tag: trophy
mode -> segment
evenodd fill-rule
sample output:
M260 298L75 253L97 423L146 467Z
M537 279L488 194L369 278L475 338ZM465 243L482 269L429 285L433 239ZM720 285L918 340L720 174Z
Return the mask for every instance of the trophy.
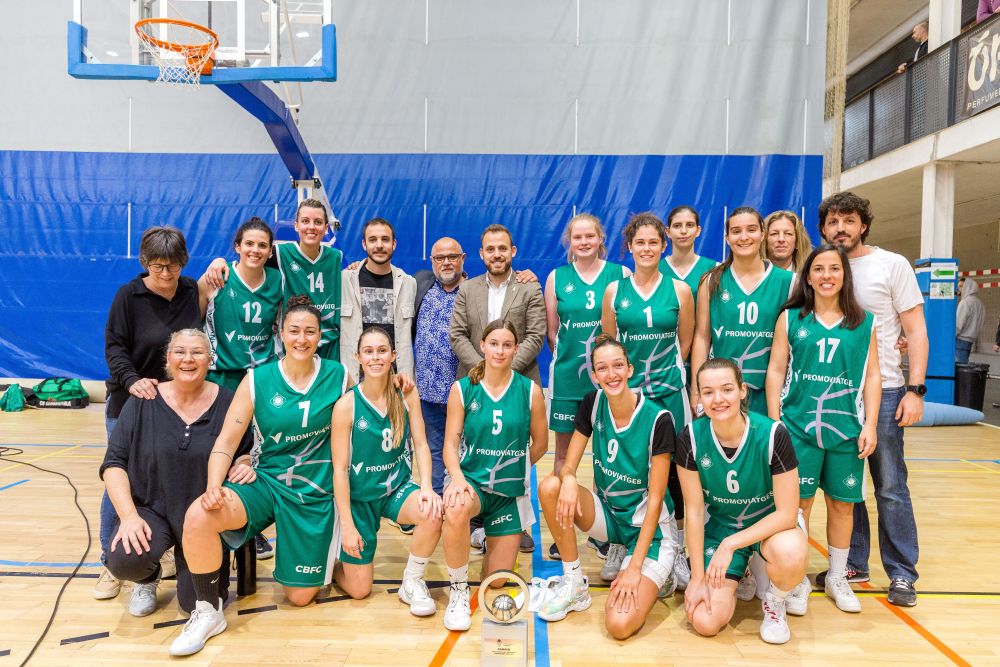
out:
M481 583L478 594L479 607L484 613L481 632L482 644L481 664L485 667L523 667L527 665L528 653L528 622L518 619L528 611L529 590L526 582L519 574L508 570L498 570L491 574ZM491 589L489 584L500 579L505 579L515 584L521 590L521 598L520 602L510 595L507 588Z

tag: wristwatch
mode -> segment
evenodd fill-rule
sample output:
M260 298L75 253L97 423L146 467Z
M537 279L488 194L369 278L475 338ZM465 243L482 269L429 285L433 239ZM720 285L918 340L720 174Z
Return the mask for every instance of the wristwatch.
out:
M927 388L925 384L917 384L913 385L905 385L905 391L914 393L920 397L923 398L927 392Z

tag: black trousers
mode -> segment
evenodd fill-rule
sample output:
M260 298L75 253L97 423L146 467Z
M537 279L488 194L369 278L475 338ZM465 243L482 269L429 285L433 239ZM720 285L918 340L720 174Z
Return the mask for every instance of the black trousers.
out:
M139 583L152 583L160 577L160 559L167 550L174 546L177 572L177 597L180 608L189 613L195 608L196 598L192 581L183 550L180 526L175 530L166 518L145 507L137 507L138 514L149 526L152 534L149 540L150 551L139 554L130 546L130 554L126 553L122 542L118 542L113 549L107 552L107 568L117 579ZM224 601L228 598L229 584L230 551L223 545L223 556L219 580L220 584L219 595ZM117 535L121 520L116 520L112 534Z

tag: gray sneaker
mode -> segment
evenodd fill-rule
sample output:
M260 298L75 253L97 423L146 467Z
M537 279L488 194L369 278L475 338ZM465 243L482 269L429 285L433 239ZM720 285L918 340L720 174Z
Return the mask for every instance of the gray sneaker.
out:
M887 598L890 603L897 606L911 607L916 605L917 601L917 593L914 587L913 583L901 578L893 578L890 584Z
M128 608L129 613L133 616L138 617L143 617L151 614L156 610L157 600L156 594L159 580L147 584L135 583L133 587Z
M612 582L617 576L621 568L623 560L628 553L624 545L616 544L611 544L608 550L608 554L600 573L600 578L606 582Z

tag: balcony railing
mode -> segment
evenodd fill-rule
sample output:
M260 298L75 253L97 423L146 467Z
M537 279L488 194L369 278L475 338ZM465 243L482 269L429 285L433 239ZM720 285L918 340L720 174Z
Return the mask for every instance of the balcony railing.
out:
M962 121L973 114L966 107L966 102L970 63L970 51L975 54L973 66L980 75L994 87L1000 83L995 75L1000 65L993 41L1000 39L1000 16L994 16L939 47L916 62L909 64L904 74L891 77L851 100L845 105L842 168L846 170L887 152Z

